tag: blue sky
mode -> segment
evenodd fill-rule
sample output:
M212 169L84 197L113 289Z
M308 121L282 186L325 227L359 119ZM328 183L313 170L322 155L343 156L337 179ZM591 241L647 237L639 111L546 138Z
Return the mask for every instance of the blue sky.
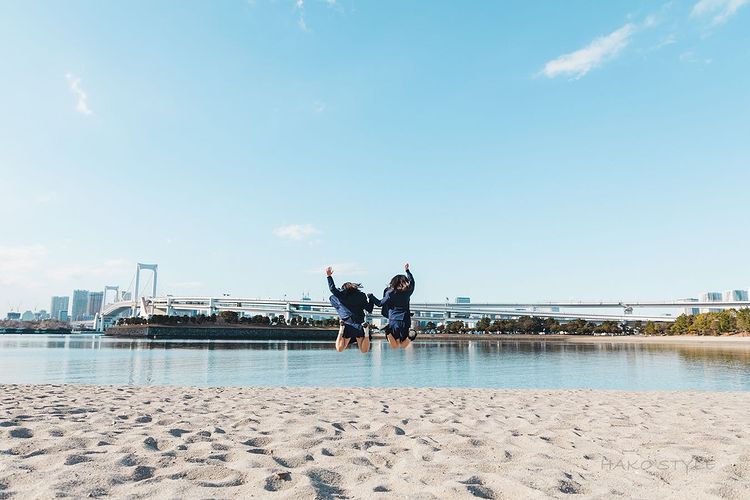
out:
M0 310L49 308L49 295L113 284L128 288L137 261L159 263L161 293L272 297L325 296L324 265L334 264L339 279L357 280L378 292L408 259L418 280L417 301L469 295L475 300L673 298L750 285L748 213L750 170L750 10L747 0L510 2L318 1L6 2L0 3L0 187Z

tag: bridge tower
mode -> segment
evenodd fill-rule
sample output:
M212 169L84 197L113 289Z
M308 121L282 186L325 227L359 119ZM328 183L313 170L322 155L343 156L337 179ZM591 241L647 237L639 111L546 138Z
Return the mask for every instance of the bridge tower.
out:
M114 302L117 302L119 299L119 286L112 286L106 285L104 288L104 293L102 301L101 309L102 313L107 303L107 292L114 291Z
M157 264L149 264L137 263L137 268L135 282L135 287L133 301L134 302L132 316L136 316L138 314L140 286L140 274L142 270L151 271L153 272L152 292L150 297L156 297L158 266Z

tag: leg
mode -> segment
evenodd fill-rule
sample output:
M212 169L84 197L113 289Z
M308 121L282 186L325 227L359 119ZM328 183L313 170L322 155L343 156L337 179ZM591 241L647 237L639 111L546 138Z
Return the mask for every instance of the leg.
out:
M370 347L370 343L369 339L367 335L363 336L365 337L357 337L356 340L361 353L366 353L368 352Z
M348 347L350 340L349 338L344 338L343 333L344 335L345 326L343 322L340 322L340 326L338 334L335 345L336 351L341 352L343 351Z
M399 341L395 339L393 335L389 333L390 334L386 334L386 338L392 349L399 349L400 347Z
M369 332L370 328L369 324L365 323L363 325L364 335L363 339L357 338L358 345L362 353L368 352L370 348L370 339Z
M402 349L406 349L411 343L410 339L407 337L400 342L400 346Z

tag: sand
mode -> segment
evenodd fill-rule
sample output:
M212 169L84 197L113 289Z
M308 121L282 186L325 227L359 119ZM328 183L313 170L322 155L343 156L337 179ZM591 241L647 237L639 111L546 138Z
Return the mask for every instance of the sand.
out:
M16 385L0 385L0 498L98 497L217 498L567 498L750 498L750 393L649 392L444 389L214 388Z

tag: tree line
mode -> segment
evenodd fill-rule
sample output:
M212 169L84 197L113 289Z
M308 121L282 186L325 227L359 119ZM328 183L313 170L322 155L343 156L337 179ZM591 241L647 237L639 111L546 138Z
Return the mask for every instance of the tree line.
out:
M315 320L304 317L293 317L288 324L284 316L276 316L272 317L264 315L242 316L233 311L222 311L217 314L208 315L202 314L193 316L153 315L147 319L138 317L118 319L117 325L148 325L171 326L212 325L241 325L274 326L315 327L329 327L338 326L338 319L330 318L319 320Z
M627 335L720 335L742 333L750 333L750 308L737 310L733 309L690 315L680 315L673 323L632 321L620 322L615 321L593 322L582 319L578 319L562 322L553 318L524 317L492 320L486 317L479 320L473 327L461 320L451 321L444 325L431 322L415 327L418 331L431 334L496 334L517 335L524 334ZM270 317L265 315L241 316L233 311L222 311L217 314L208 315L182 316L155 315L148 318L119 318L117 325L152 325L175 326L206 325L247 325L309 327L325 328L338 326L338 318L315 320L304 317L293 317L288 324L283 316Z
M677 317L674 323L647 321L649 322L636 321L618 322L614 321L592 322L581 319L561 322L552 318L522 317L511 319L492 320L485 317L478 321L473 328L462 321L453 321L441 326L431 322L417 328L425 333L446 334L527 334L628 335L695 335L712 336L742 333L750 333L750 307L737 310L733 309L689 315L684 314Z

